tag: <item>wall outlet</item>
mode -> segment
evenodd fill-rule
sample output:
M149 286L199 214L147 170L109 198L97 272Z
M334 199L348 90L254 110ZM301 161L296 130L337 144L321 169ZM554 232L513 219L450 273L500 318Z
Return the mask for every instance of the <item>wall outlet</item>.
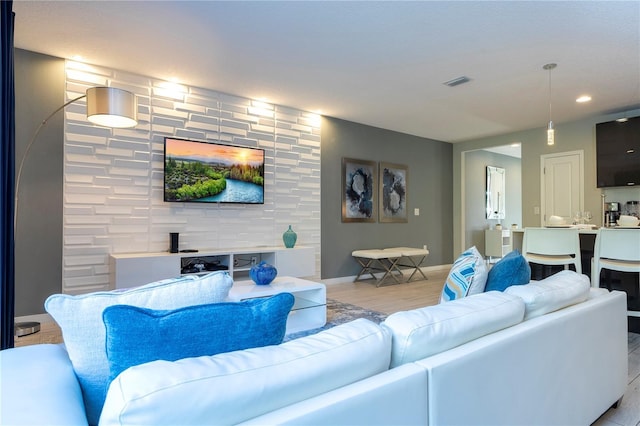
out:
M419 208L415 208L414 210L414 214L415 216L419 216L420 212L420 209Z
M534 213L535 215L539 215L540 213L540 208L539 206L535 206L534 209Z

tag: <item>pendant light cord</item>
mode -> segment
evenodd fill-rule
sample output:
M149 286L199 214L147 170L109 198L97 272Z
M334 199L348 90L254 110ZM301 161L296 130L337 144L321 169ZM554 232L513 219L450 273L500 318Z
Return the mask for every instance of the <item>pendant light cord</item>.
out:
M548 71L548 92L549 114L549 122L551 122L552 111L551 108L551 70L555 69L558 65L555 63L548 63L543 66L543 69Z
M548 92L549 112L549 120L547 121L551 122L552 113L551 96L551 71L552 67L549 67L548 70L549 77L548 78Z

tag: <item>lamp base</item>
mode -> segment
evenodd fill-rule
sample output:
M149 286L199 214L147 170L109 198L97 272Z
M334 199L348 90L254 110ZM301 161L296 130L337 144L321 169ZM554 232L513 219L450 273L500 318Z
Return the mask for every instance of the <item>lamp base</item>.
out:
M20 337L36 333L40 331L40 322L21 322L15 324L14 329L14 336Z

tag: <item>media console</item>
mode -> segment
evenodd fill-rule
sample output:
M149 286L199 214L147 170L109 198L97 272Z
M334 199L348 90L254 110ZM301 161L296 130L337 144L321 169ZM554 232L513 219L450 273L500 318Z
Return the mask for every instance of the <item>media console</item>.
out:
M110 254L110 289L116 289L133 287L164 279L173 278L184 274L207 273L213 270L227 270L235 281L249 279L249 270L254 264L264 261L276 267L278 271L278 276L301 277L313 277L316 272L316 263L315 248L301 246L292 248L261 246L243 248L221 249L205 249L193 252L168 253L170 252Z

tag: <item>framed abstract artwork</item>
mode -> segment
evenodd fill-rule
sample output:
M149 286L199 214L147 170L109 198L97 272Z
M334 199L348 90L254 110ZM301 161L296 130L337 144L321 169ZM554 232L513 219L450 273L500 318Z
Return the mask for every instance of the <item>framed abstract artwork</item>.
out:
M347 158L342 158L342 222L375 222L376 218L377 202L376 198L377 194L376 188L377 180L377 162Z
M381 162L379 166L379 175L380 179L379 188L379 222L408 222L407 205L407 178L408 170L407 166L403 165Z

